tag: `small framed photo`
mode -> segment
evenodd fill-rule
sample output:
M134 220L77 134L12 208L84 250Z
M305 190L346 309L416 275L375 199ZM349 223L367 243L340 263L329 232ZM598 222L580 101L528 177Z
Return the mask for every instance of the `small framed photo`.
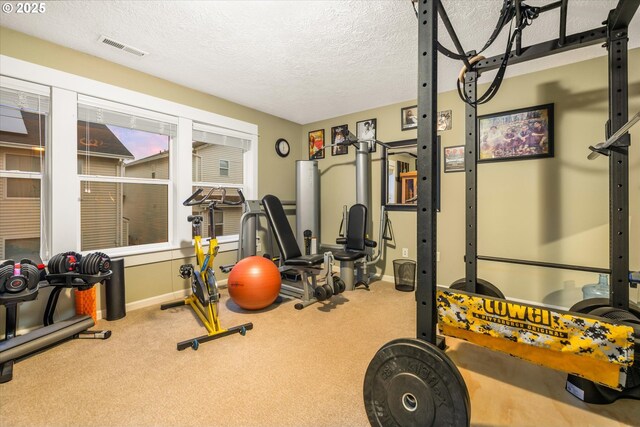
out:
M507 160L521 160L535 158L554 157L553 128L553 103L486 115L478 117L478 162L491 162Z
M404 131L414 129L416 129L418 124L417 105L413 105L415 106L405 107L401 109L401 130Z
M349 133L347 124L331 128L331 135L332 155L335 156L341 155L348 154L348 137ZM341 143L345 143L345 145L340 145Z
M364 140L369 141L369 152L376 152L377 144L374 142L376 139L377 119L373 118L357 122L356 125L356 135L358 140Z
M455 172L460 172L464 171L465 164L464 157L465 145L459 145L455 146L444 147L444 173Z
M309 160L320 159L324 159L325 155L324 150L324 129L312 131L308 133L309 155Z
M446 111L441 111L437 113L437 131L441 131L450 130L452 127L452 110L444 110Z

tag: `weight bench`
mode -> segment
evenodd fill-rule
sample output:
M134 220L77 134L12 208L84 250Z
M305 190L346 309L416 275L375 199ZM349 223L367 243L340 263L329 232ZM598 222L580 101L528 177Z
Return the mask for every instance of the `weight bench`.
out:
M279 269L281 273L293 270L301 275L301 285L282 283L280 294L284 296L297 298L303 300L295 305L295 309L301 309L318 301L325 300L336 294L340 293L345 290L344 282L338 277L332 276L333 255L329 252L322 254L302 255L294 234L288 221L282 204L276 196L266 195L262 200L265 213L277 242L281 255ZM325 276L325 284L319 284L316 277L321 274Z
M366 238L367 208L363 204L355 204L349 209L346 227L346 237L340 237L336 239L336 243L344 245L344 249L340 251L334 252L334 258L340 261L340 277L344 282L347 290L354 290L354 279L357 275L358 283L364 284L368 289L368 283L362 278L361 269L355 270L356 263L360 264L366 261L367 252L366 247L373 248L377 246L376 242Z

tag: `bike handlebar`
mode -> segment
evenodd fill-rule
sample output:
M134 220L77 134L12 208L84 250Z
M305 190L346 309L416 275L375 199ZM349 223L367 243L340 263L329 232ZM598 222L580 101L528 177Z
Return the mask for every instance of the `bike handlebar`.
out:
M226 188L216 188L214 187L208 192L206 196L196 200L197 196L201 194L204 191L203 188L199 188L190 196L183 203L184 206L193 206L202 205L207 203L215 205L219 204L231 206L241 205L245 203L245 197L240 189L237 190L240 200L233 202L226 200ZM221 190L221 194L220 198L214 198L213 193L216 190Z

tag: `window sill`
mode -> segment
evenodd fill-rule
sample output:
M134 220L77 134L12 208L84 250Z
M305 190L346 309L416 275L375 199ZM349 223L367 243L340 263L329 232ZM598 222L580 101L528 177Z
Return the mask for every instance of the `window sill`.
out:
M166 244L158 245L145 245L145 247L139 247L117 248L102 250L112 258L125 258L125 267L137 266L186 258L194 255L193 245L181 247L173 247ZM235 251L238 249L238 235L233 235L229 236L224 236L218 239L219 249L219 253ZM208 249L208 239L202 243L204 250ZM88 253L93 251L84 251Z

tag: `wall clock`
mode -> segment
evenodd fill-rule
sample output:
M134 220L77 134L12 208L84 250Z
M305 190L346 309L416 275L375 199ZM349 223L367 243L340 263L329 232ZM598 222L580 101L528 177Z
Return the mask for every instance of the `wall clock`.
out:
M290 146L287 140L282 138L281 138L276 141L275 146L276 153L281 157L283 157L283 158L288 156L290 152Z

